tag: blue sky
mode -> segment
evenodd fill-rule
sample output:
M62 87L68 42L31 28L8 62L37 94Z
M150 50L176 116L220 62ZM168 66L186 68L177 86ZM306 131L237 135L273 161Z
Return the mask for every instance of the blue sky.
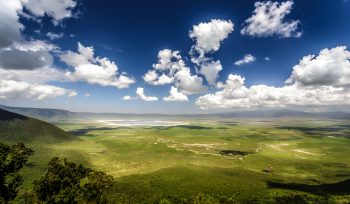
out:
M4 32L0 32L0 69L3 83L0 87L0 103L5 105L68 109L74 111L154 113L196 113L230 111L241 109L277 108L331 108L348 106L350 100L347 81L350 77L349 54L348 48L339 46L350 46L350 2L342 0L288 1L268 1L257 3L253 1L178 1L171 3L160 1L115 1L71 0L49 5L41 5L32 0L25 3L20 0L15 0L14 6L7 0L1 0L7 7L7 14L0 12L0 25ZM201 78L203 86L209 90L196 93L187 91L183 84L186 79L180 79L177 74L170 74L170 68L163 72L152 67L157 62L159 50L180 51L172 57L172 66L180 61L174 56L180 56L190 73L189 77ZM100 59L105 58L119 67L113 79L108 75L106 80L102 78L94 79L94 74L83 74L88 70L100 67L104 72ZM158 77L164 73L173 80L163 85L155 85L143 78L149 70L155 70ZM201 33L207 28L211 29L204 43L218 41L219 49L203 50L200 44ZM203 67L212 65L219 60L220 68L214 83L208 84L207 76L213 76L209 69L205 72ZM84 48L93 50L93 57L86 61L75 61L83 55L77 50L78 42ZM115 84L124 75L133 81L124 87ZM44 79L38 81L35 77L45 69L55 70L54 74L44 74ZM51 59L40 64L30 61L30 56L37 60L41 55ZM254 12L261 8L259 15L269 16L278 22L267 19L254 18ZM308 55L316 55L301 64L299 60ZM251 55L252 59L237 65L246 55ZM20 57L28 54L26 63L21 64ZM216 26L225 26L226 30L218 32ZM167 99L172 86L175 95ZM20 35L10 41L7 35ZM137 88L143 88L143 94L136 94ZM198 33L194 33L194 26L198 26ZM191 59L199 60L198 64L192 63ZM291 77L290 85L284 82ZM22 30L13 25L23 25ZM202 50L205 58L199 57ZM243 28L251 29L244 33ZM196 37L189 36L192 31ZM7 62L12 56L14 60ZM22 54L16 54L19 49ZM277 15L280 11L285 14Z

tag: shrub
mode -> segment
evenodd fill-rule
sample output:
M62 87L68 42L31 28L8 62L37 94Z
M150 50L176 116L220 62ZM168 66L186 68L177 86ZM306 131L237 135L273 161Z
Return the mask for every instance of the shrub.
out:
M40 201L47 203L104 203L105 201L104 193L109 189L112 184L113 178L101 171L95 171L89 168L67 161L67 159L62 159L55 157L49 162L49 166L46 172L39 180L34 182L34 191Z
M23 182L23 178L18 172L21 170L28 159L34 152L32 149L28 148L22 143L18 143L11 147L4 144L0 142L0 203L5 202L12 200L16 197L18 192L18 188Z

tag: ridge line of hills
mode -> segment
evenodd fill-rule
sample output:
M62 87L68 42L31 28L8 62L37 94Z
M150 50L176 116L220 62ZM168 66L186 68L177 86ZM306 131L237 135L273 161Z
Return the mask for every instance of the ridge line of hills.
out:
M59 142L69 141L76 140L77 138L65 131L47 122L41 120L26 116L16 113L5 110L0 108L0 141L4 141L12 143L21 142L25 143L32 142L54 143Z
M239 111L223 113L214 113L192 114L147 114L125 113L104 113L82 112L74 112L66 110L58 109L42 108L12 107L8 106L0 105L0 108L9 111L19 114L39 119L52 121L53 120L81 119L98 118L107 118L127 116L134 117L161 117L174 118L178 117L193 118L270 118L293 117L301 117L306 118L310 117L315 118L348 119L350 119L350 112L309 112L286 109L253 110Z

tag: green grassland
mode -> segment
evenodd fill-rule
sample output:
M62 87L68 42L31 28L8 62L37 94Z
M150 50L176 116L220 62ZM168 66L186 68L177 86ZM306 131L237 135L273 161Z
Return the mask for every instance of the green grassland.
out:
M225 203L246 203L273 202L273 197L294 194L305 194L309 196L321 196L329 202L329 198L337 203L350 202L350 121L344 120L287 119L282 118L277 120L239 119L186 119L189 124L171 127L116 127L104 126L99 123L62 122L54 124L72 133L73 137L68 139L64 138L58 141L48 140L44 137L40 140L26 140L27 144L35 150L34 156L30 158L29 164L23 169L22 174L26 177L22 192L31 187L32 182L38 178L43 172L49 159L55 156L66 157L71 160L105 172L115 177L115 184L111 191L109 199L111 203L155 203L166 200L175 203L187 200L194 196L203 195L212 197L211 203L220 202ZM10 142L7 138L4 142Z

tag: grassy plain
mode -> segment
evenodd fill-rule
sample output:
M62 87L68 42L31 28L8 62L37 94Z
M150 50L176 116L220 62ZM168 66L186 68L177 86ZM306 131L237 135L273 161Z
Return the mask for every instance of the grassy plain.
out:
M40 141L32 141L28 145L36 151L29 164L22 172L25 176L24 189L30 187L33 180L37 179L43 172L49 159L55 156L66 157L73 161L85 164L95 169L103 171L115 177L115 185L111 191L109 200L113 203L155 203L166 200L174 203L178 203L194 196L206 195L212 198L211 202L244 203L274 202L272 197L295 194L305 194L311 196L321 196L328 201L332 200L339 203L350 201L350 120L289 119L280 118L275 120L241 119L186 119L189 124L171 127L112 127L97 123L62 122L54 124L59 127L72 133L78 139L51 143Z

